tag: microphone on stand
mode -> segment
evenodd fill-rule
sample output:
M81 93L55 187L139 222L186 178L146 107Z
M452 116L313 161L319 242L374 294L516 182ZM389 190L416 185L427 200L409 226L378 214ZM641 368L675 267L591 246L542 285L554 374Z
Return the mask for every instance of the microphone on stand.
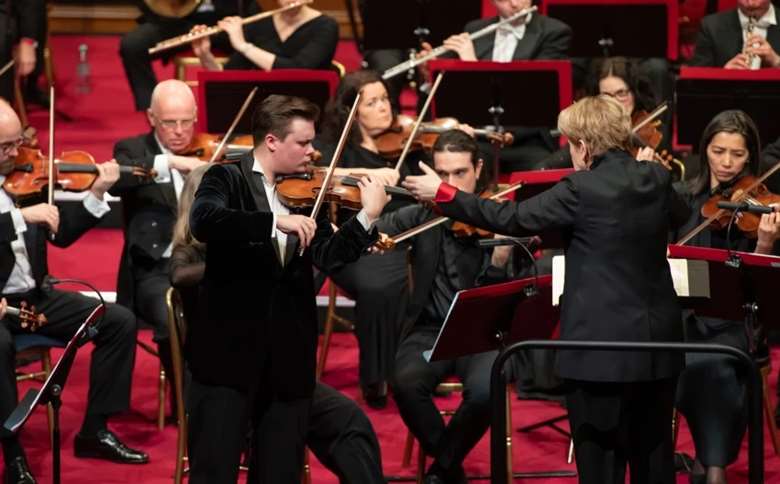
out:
M524 252L532 264L534 284L524 287L525 296L530 297L538 295L538 275L539 273L537 263L533 253L541 243L541 238L537 236L529 237L507 237L488 239L483 239L476 241L479 248L490 248L510 245L520 247Z

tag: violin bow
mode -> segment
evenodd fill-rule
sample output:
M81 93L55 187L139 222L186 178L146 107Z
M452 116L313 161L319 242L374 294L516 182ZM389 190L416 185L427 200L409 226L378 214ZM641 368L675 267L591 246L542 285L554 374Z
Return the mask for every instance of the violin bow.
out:
M229 128L223 137L210 159L208 163L213 163L225 145L227 141L232 135L238 123L243 116L252 100L253 100L258 90L258 86L255 86L246 98L238 113L234 118Z
M665 101L648 114L646 118L632 128L632 134L636 133L643 127L656 119L668 109L668 103Z
M675 243L675 245L684 245L703 230L709 226L712 222L724 214L725 209L719 209L716 213L706 219ZM776 163L771 169L766 172L744 191L743 193L748 193L752 191L765 181L769 177L780 169L780 163Z
M328 167L325 173L322 185L318 193L311 211L310 218L316 221L319 211L323 205L324 199L332 180L335 171L336 165L341 156L354 123L361 98L361 92L359 91L356 96L351 109L343 130ZM300 249L299 256L303 254L303 248Z
M406 141L406 143L395 167L395 172L400 172L400 169L404 162L414 140L420 128L423 119L426 114L444 75L444 71L440 71L436 78L423 106L414 124L409 137Z
M441 216L430 220L414 228L408 230L391 239L396 244L415 236L433 227L441 224L449 220L449 217ZM488 200L495 200L517 190L526 183L521 181L513 184L489 197Z
M15 64L15 60L13 59L12 59L0 69L0 77L4 74Z
M55 112L54 108L55 104L55 97L54 86L51 84L49 96L50 101L49 112L49 132L48 147L49 151L48 164L48 204L53 205L54 201L55 178L54 175L54 149L55 129L54 124L55 116Z

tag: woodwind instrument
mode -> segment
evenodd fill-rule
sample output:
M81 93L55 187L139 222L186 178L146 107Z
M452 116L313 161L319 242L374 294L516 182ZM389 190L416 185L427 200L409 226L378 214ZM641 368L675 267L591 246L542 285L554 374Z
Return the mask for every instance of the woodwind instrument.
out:
M761 63L761 59L758 55L754 54L747 54L748 47L756 47L759 45L755 44L748 46L747 41L749 37L753 34L758 20L754 17L748 17L748 21L746 25L745 32L745 40L743 49L743 53L746 53L748 56L748 63L749 69L754 70L760 69Z
M212 26L195 33L191 32L169 39L160 42L148 50L149 55L155 54L173 48L188 44L193 41L199 39L212 36L223 31L223 29L217 26ZM313 0L300 0L280 8L256 14L242 19L242 25L253 23L268 17L304 6L313 3Z
M430 60L440 56L450 50L450 49L442 45L434 49L426 55L416 59L411 59L395 66L385 71L382 76L383 80L387 80L402 74ZM472 41L489 34L506 24L511 23L521 18L526 17L537 9L536 5L529 8L524 9L509 17L487 26L477 31L470 34L469 37Z

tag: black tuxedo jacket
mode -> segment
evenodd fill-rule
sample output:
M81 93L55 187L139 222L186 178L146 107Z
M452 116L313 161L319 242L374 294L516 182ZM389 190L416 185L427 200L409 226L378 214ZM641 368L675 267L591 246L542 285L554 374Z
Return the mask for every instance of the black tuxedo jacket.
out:
M247 8L256 2L252 0L212 0L214 7L214 12L205 13L198 14L197 11L184 18L185 21L190 22L209 19L213 21L221 19L227 16L242 15L247 12L246 8L238 8L245 3ZM165 17L159 15L150 10L146 3L142 1L137 2L142 14L138 20L139 23L146 22L158 23L175 22L181 21L180 19Z
M110 190L111 195L120 196L122 201L124 232L124 242L117 282L117 302L129 308L134 308L134 268L148 266L161 258L172 239L172 234L177 214L177 200L174 188L172 183L156 183L152 180L128 174L122 174L119 180ZM113 156L120 165L138 166L151 170L154 164L154 159L161 151L152 133L121 140L114 147Z
M47 255L47 241L58 247L65 248L73 243L88 230L96 225L100 219L89 213L82 203L59 205L60 221L58 231L54 238L50 240L50 232L47 226L36 224L27 224L27 229L23 235L36 287L40 287L48 274ZM10 213L0 214L0 291L4 288L13 269L16 260L12 249L11 244L17 237Z
M189 328L186 346L193 375L202 383L234 387L254 392L266 393L280 401L310 397L313 390L318 329L312 269L312 263L327 273L357 259L377 238L376 230L367 233L354 217L348 221L334 235L325 210L318 220L318 227L312 246L298 257L298 238L288 234L285 263L281 263L272 232L273 217L261 181L256 181L252 171L253 157L250 153L239 162L214 166L206 172L196 194L190 218L193 235L207 245L205 273L199 302L202 326Z
M518 43L513 56L513 60L558 59L568 59L568 53L572 38L572 30L568 25L558 20L534 13L527 25L524 36ZM476 56L480 60L491 60L496 36L495 31L478 39L473 42ZM471 33L499 21L499 16L475 20L468 23L465 28L466 32Z
M41 0L0 0L0 31L0 35L7 36L14 42L20 38L25 37L33 39L42 39L43 35L40 19L42 15L45 15L45 1Z
M690 62L691 66L710 67L723 67L726 63L743 50L743 35L737 9L709 15L703 18L697 40L694 55ZM767 40L775 51L780 52L780 25L771 25L767 30Z
M408 335L428 302L443 252L443 238L449 229L447 224L441 224L423 232L412 239L412 280L411 285L413 289L402 325L401 341ZM457 261L460 286L466 288L486 284L506 281L506 270L491 266L490 251L480 251L481 257L460 257ZM379 231L392 236L418 226L437 216L430 208L419 205L405 207L381 217L375 226ZM465 274L477 274L476 278L469 280Z
M521 203L510 202L501 204L459 192L453 201L438 205L444 215L499 233L514 235L528 235L550 229L563 230L566 259L564 292L561 299L561 339L649 342L680 342L683 336L680 311L666 258L667 234L672 226L678 226L687 221L689 209L672 187L669 172L655 163L638 162L622 151L610 151L594 160L591 170L577 172L565 178L549 190ZM566 351L558 354L559 373L562 377L587 381L622 382L655 380L676 375L683 368L683 356L678 354L636 352Z

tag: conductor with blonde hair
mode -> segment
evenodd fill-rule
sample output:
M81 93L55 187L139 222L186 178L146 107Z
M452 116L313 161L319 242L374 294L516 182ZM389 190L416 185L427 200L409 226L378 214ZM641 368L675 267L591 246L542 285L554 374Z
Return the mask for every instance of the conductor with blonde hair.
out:
M672 188L670 173L655 162L637 161L625 150L630 136L630 121L618 102L605 96L584 98L559 114L558 129L568 138L575 171L547 191L522 202L496 203L456 189L443 181L426 166L426 175L406 178L404 185L423 200L434 200L443 215L504 235L527 235L558 228L562 233L566 257L564 290L561 300L561 339L642 342L682 342L681 316L666 257L667 230L684 222L689 210ZM671 422L677 377L683 367L683 356L675 353L580 351L561 351L558 356L558 373L568 384L567 402L580 483L624 484L627 463L630 469L631 483L675 483Z

